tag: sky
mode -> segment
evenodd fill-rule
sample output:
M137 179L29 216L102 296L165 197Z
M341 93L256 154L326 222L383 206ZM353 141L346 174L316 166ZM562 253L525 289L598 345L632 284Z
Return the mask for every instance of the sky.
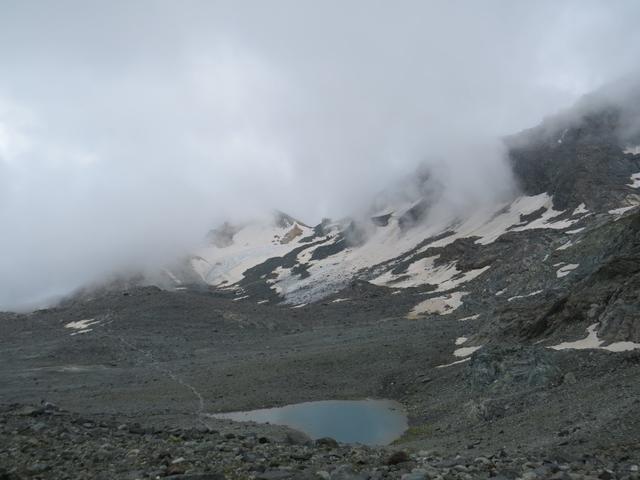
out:
M245 219L275 207L314 225L324 216L336 218L366 208L375 194L425 163L434 167L449 195L463 206L490 200L511 182L499 137L536 125L542 118L572 104L582 95L634 70L640 57L640 2L634 1L386 1L368 0L178 1L152 0L70 1L0 0L0 309L15 309L54 296L123 268L153 265L195 246L210 228L227 219Z

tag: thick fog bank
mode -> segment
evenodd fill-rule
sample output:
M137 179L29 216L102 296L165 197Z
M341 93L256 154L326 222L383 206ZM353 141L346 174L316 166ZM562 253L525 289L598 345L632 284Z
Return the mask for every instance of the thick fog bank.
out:
M324 216L336 218L369 208L375 195L425 163L435 174L445 200L456 211L501 197L513 188L500 137L536 124L545 116L567 107L582 95L630 71L640 55L639 5L636 1L604 2L420 2L335 1L215 2L193 1L32 2L0 0L0 310L29 306L115 272L150 268L193 248L211 227L227 219L245 219L274 207L312 224Z

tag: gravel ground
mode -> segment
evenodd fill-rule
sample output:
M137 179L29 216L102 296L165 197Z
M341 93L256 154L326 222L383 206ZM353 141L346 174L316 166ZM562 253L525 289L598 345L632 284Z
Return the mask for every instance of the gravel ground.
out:
M493 470L476 465L475 457L494 459L506 450L510 462L532 462L534 472L546 462L581 462L580 473L600 475L602 469L633 476L625 465L637 461L640 432L640 356L637 352L555 351L543 347L502 344L490 345L475 353L468 362L437 369L458 359L453 354L455 338L482 329L483 319L460 322L447 315L413 322L403 317L413 299L394 294L392 301L378 290L353 290L350 302L318 304L298 309L236 302L207 293L169 292L143 287L126 293L115 293L24 316L3 315L0 357L0 404L39 405L46 401L104 428L83 427L72 414L15 415L16 407L3 414L2 463L8 471L45 478L95 478L100 460L92 456L76 474L69 473L80 457L63 453L72 443L78 451L95 453L108 437L117 439L116 451L144 450L148 442L165 447L173 430L201 436L191 442L229 443L229 449L240 448L241 441L205 435L211 429L227 434L268 437L272 448L288 456L287 429L266 425L242 425L210 418L205 414L283 405L304 401L332 399L390 398L401 402L409 413L410 429L394 446L413 455L406 467L384 469L385 450L375 450L376 461L368 460L383 469L366 468L367 474L397 477L461 455L465 468L481 468L475 471L456 470L454 479L488 475ZM211 470L238 477L257 475L252 462L229 453L224 459L202 456L194 444L186 472ZM105 464L104 472L126 471L131 478L166 474L153 449L140 457L117 453L118 462ZM343 456L293 462L296 473L304 465L304 474L329 473L343 463L358 471L360 464L342 459L363 448L343 446ZM95 319L90 331L80 334L64 325L83 319ZM61 456L45 462L51 469L39 473L29 470L40 456L50 458L49 453ZM144 424L145 434L127 434L121 425ZM566 479L572 468L546 472ZM606 458L593 464L581 457L587 454ZM57 428L73 439L61 444ZM525 473L525 463L518 463L518 475ZM295 446L318 454L314 446ZM172 460L183 456L176 445ZM259 453L270 459L272 452Z
M625 448L573 456L555 454L534 456L504 449L489 455L452 455L426 450L412 452L396 448L375 448L339 444L331 439L320 439L313 442L301 435L292 435L281 441L249 430L239 433L223 432L204 427L191 429L146 427L137 423L122 423L106 418L97 419L61 411L54 405L47 404L40 406L13 405L0 410L0 479L15 480L26 478L59 479L93 478L104 479L173 478L187 480L217 480L237 478L264 480L310 479L331 480L401 479L405 480L494 478L551 479L565 480L594 478L605 479L623 478L631 480L639 478L636 450Z

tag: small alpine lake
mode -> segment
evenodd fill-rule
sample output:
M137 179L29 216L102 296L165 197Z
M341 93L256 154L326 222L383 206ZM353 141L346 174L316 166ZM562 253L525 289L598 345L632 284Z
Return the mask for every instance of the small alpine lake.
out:
M332 400L308 402L279 407L240 412L210 414L214 418L245 422L267 423L287 426L305 433L313 439L329 437L343 443L358 443L366 445L387 445L402 435L408 427L407 418L402 405L394 401L365 399L367 400Z

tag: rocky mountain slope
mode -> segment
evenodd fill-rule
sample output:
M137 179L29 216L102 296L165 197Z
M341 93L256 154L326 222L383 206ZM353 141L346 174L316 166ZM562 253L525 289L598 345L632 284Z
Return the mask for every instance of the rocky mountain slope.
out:
M603 103L599 97L506 140L519 193L501 205L484 205L453 216L439 204L442 190L427 170L416 175L407 195L383 196L367 217L324 221L315 228L278 211L266 219L242 225L226 224L210 232L204 248L152 278L130 278L101 290L87 290L51 308L24 314L0 313L0 478L99 478L160 478L211 478L360 480L389 478L406 480L492 478L638 478L640 458L640 330L637 318L640 311L640 152L635 101ZM240 424L211 417L213 413L270 407L315 400L389 398L405 406L410 429L388 449L291 440L291 432L272 425ZM389 462L396 449L403 450L401 462Z
M518 186L518 194L502 204L485 204L455 215L440 203L442 188L426 169L417 173L401 195L379 197L369 216L332 221L327 219L313 228L278 211L271 218L243 225L226 224L208 234L206 245L187 259L180 270L165 270L165 282L155 283L166 288L183 289L206 285L238 300L260 304L288 304L294 308L320 301L350 301L335 295L357 280L387 288L395 295L410 293L417 301L405 314L410 318L455 314L465 317L496 316L499 320L471 339L471 343L485 342L496 335L551 341L561 333L581 334L594 323L602 341L640 341L632 316L637 307L633 298L636 258L637 207L640 203L640 169L638 96L633 89L625 93L625 103L603 91L581 101L574 108L550 118L537 127L506 139L509 158Z

